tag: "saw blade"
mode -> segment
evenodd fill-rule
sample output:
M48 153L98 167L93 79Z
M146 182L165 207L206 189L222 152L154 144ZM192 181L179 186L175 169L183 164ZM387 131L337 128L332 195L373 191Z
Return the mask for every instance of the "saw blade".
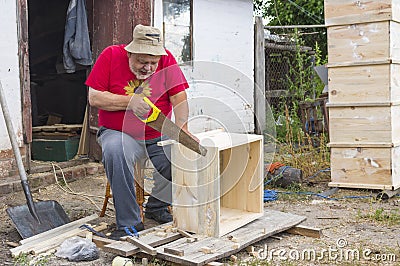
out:
M169 137L169 138L178 142L190 149L203 156L207 155L207 149L199 143L183 130L168 118L161 112L160 112L156 120L146 123L147 125L156 130Z

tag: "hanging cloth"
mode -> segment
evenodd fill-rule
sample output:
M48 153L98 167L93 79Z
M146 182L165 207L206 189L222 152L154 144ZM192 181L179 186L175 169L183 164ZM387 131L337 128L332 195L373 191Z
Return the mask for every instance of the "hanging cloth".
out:
M76 64L87 66L92 65L93 61L92 56L90 45L86 9L85 4L85 0L71 0L68 7L66 21L64 38L63 53L63 59L64 67L67 73L74 73L76 69Z

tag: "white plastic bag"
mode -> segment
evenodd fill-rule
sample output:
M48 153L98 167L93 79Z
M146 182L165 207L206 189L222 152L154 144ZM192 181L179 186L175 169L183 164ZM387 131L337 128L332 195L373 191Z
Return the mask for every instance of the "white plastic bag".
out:
M75 236L71 238L67 239L61 244L59 248L55 254L58 257L66 258L70 261L90 261L95 260L99 258L99 251L94 243L87 239Z

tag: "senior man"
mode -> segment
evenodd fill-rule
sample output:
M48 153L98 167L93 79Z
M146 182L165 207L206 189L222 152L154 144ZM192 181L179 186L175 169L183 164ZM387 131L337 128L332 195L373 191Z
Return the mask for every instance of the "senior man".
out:
M150 159L155 169L153 174L154 186L145 208L145 217L163 223L172 221L172 217L167 208L171 202L171 167L168 148L158 146L157 142L163 137L161 133L147 126L139 119L148 116L151 111L149 105L143 101L143 93L169 118L173 109L176 124L187 132L188 108L186 90L189 86L173 55L163 47L162 35L159 29L149 26L137 25L133 32L133 40L127 45L113 45L104 49L98 58L86 82L89 87L89 101L90 105L98 108L98 118L99 130L97 134L97 139L102 148L102 160L108 180L111 186L116 216L116 229L109 238L118 239L127 234L126 230L139 231L144 229L140 214L140 209L136 201L134 178L134 163L147 157Z

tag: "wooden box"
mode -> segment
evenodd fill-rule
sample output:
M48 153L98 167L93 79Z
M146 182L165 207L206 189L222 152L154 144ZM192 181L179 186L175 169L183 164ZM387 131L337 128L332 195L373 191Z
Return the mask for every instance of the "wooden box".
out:
M70 160L74 158L77 152L79 144L79 137L77 138L71 138L63 140L57 139L58 140L50 139L33 139L32 144L32 160L49 161L55 161L59 162L66 161Z
M328 27L327 31L328 37L328 67L341 66L390 63L391 62L399 62L400 56L400 25L398 22L390 21L384 21L382 22L378 22L359 24L336 26Z
M372 22L389 20L400 21L400 0L372 0L374 1L366 0L324 0L325 16L325 22L326 26L339 25Z
M400 125L399 121L400 117L400 105L392 106L356 106L351 106L329 106L329 134L331 144L335 145L337 144L343 145L351 144L368 146L398 144L400 141Z
M258 218L263 216L263 137L259 135L226 133L226 132L207 133L197 135L201 142L208 150L207 155L203 157L181 145L177 143L173 144L171 150L173 186L172 190L173 214L174 226L180 229L207 236L220 237Z
M400 102L400 64L382 64L380 65L369 65L340 67L334 67L328 68L329 104L346 104L357 103L361 104L386 103Z
M363 147L331 147L331 181L328 186L338 187L357 188L392 190L396 189L400 187L400 147L377 147L373 148Z

